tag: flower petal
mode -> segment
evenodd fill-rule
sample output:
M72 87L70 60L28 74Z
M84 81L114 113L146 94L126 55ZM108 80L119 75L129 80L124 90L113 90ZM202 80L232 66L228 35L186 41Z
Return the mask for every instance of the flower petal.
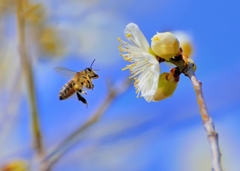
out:
M149 46L150 47L148 42L143 34L137 25L133 23L129 23L126 27L124 33L127 39L134 45L138 47L146 52L150 51L149 50Z
M141 97L142 96L149 102L153 100L153 97L157 89L158 85L159 76L160 70L159 64L155 57L148 53L144 52L143 51L141 55L138 55L138 58L133 58L136 62L134 66L132 68L132 73L135 75L133 75L136 79L137 83L135 85L137 92L141 93Z

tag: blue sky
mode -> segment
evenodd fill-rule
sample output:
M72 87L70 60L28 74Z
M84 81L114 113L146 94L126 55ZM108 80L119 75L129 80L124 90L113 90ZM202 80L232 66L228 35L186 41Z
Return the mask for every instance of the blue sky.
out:
M114 82L119 82L129 76L129 72L120 70L127 64L119 55L117 37L124 39L123 31L128 23L133 22L137 24L149 41L156 32L167 31L184 31L190 34L194 47L194 53L192 57L197 65L196 75L203 84L203 91L209 111L214 121L216 129L219 133L224 170L238 171L240 167L238 160L240 156L240 138L239 134L240 108L239 71L240 73L238 50L240 46L239 31L240 13L238 1L194 1L188 0L180 1L172 0L168 1L164 0L160 1L153 0L147 1L128 0L118 1L104 0L82 1L60 2L55 0L49 1L38 1L44 3L49 12L49 22L57 28L66 46L66 54L62 59L48 60L43 56L39 56L35 64L34 69L38 105L44 137L45 146L50 147L58 143L87 119L100 105L102 100L107 94L106 80L110 79ZM133 86L117 99L114 102L99 121L85 133L81 142L66 154L63 159L59 161L54 170L84 170L91 171L122 170L137 171L154 170L193 170L197 171L210 170L211 166L210 152L205 131L202 126L194 91L189 79L182 75L176 91L172 97L157 103L148 103L143 99L137 99ZM93 68L99 69L99 79L93 81L95 86L94 91L88 91L87 99L90 105L87 109L79 102L75 96L65 101L58 101L58 93L61 88L68 80L56 73L53 68L57 66L63 66L73 70L81 70L89 66L94 58L96 59ZM18 123L9 133L8 139L3 142L4 147L9 147L8 143L13 146L18 146L30 143L29 121L27 105L24 99L19 111ZM168 65L161 64L162 70L166 72L170 69ZM22 156L27 156L28 152L23 152Z

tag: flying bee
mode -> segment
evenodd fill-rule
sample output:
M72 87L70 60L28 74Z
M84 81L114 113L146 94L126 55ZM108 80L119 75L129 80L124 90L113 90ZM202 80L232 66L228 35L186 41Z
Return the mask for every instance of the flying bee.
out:
M59 72L65 75L69 75L73 77L72 79L63 86L59 93L59 100L63 100L68 98L74 94L75 92L79 100L88 106L87 100L82 96L82 94L86 94L83 89L85 88L93 90L94 86L93 82L92 84L92 79L96 79L99 77L92 68L93 62L94 64L95 58L92 63L89 67L84 70L77 72L65 68L59 67L54 68Z

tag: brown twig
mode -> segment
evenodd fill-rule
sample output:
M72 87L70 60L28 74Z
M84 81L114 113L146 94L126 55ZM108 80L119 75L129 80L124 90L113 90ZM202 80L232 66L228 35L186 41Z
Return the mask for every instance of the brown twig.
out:
M39 122L39 119L36 102L36 98L35 95L33 75L31 61L27 54L26 37L25 30L26 32L25 25L25 21L23 8L22 4L23 4L22 0L16 0L17 9L16 14L17 18L18 34L18 44L19 52L21 63L24 73L27 88L29 105L31 116L31 126L33 133L33 144L35 151L36 149L36 154L40 159L44 154L42 142L41 133Z
M213 121L208 112L206 104L203 96L202 89L202 82L198 81L195 75L194 69L194 65L193 61L186 56L182 55L182 53L177 56L173 58L166 62L169 62L175 65L179 68L180 72L184 73L191 81L194 87L201 115L204 127L207 133L208 139L212 154L212 171L222 171L221 162L221 155L218 140L218 134L215 130Z
M48 166L48 169L46 170L51 170L52 166L73 146L76 142L73 141L75 141L79 142L81 139L82 138L78 138L76 141L76 138L80 136L83 131L99 120L99 119L104 113L115 99L120 95L126 91L129 88L131 81L128 79L123 82L122 83L121 85L112 87L111 85L108 86L109 90L107 97L103 101L102 105L92 114L90 118L85 121L83 125L82 125L78 128L71 134L51 152L50 153L50 154L46 156L45 160L42 162L46 162Z
M212 155L212 171L222 171L221 162L221 155L218 140L218 134L215 130L213 121L208 112L206 104L203 96L202 89L202 83L198 81L195 75L193 68L193 63L188 63L188 68L185 73L186 76L188 76L192 83L193 84L197 99L198 104L200 109L200 112L202 119L204 127L207 133L208 139L209 144L211 149Z

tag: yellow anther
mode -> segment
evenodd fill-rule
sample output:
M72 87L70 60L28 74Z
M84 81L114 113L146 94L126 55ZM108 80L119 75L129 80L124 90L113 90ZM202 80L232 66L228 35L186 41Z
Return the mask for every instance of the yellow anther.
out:
M118 41L121 41L121 39L122 38L118 37Z
M127 38L131 37L131 35L129 32L127 35L126 33L126 37L129 37Z
M123 59L129 62L133 61L132 60L132 58L126 57Z
M130 68L130 65L128 65L124 68L122 68L122 71L126 70Z

